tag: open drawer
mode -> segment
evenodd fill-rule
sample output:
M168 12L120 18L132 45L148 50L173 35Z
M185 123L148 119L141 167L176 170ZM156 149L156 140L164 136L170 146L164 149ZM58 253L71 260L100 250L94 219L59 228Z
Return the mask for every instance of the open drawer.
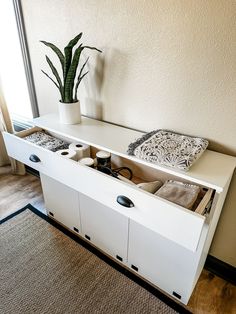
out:
M167 238L192 251L196 251L197 249L203 226L205 222L205 216L198 213L203 213L204 209L212 196L212 190L208 190L198 206L197 211L193 212L189 210L140 189L134 185L129 184L116 179L98 171L82 165L75 161L63 158L61 156L25 140L21 138L41 129L37 128L33 128L14 135L7 133L3 133L4 140L6 145L9 156L10 156L26 164L42 173L74 189L115 210ZM134 205L133 207L125 207L117 202L117 196L124 196L130 199ZM39 158L31 158L32 154Z

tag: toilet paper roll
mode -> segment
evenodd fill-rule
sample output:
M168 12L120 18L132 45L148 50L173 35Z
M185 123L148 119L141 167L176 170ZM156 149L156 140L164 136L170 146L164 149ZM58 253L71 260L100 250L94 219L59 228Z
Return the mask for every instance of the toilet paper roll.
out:
M77 161L76 152L76 151L69 149L64 149L56 151L56 155L57 154L67 159L71 159Z
M93 159L89 157L84 157L86 158L83 158L78 161L79 163L84 165L87 166L92 167L93 169L94 165L94 159Z
M80 158L90 157L90 146L82 143L76 142L78 143L72 143L69 145L69 149L74 150L76 152L76 156L77 160L82 159Z

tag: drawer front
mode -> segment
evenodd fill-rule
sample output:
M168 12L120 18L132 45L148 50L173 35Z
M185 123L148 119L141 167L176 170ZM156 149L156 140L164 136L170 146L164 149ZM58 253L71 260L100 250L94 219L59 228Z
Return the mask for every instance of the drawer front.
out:
M13 158L20 161L25 164L36 170L41 172L46 173L48 168L49 168L48 160L50 157L50 153L48 156L47 151L46 151L38 146L35 145L30 143L19 137L9 133L3 132L3 136L7 151L8 155ZM33 156L38 156L39 160L34 161L30 160L30 156Z
M205 219L205 217L190 211L144 191L90 168L83 166L72 160L68 160L50 151L41 148L13 135L5 133L4 138L9 156L14 158L57 180L107 206L115 210L167 238L183 246L192 251L196 251ZM133 202L134 206L130 208L120 205L117 201L117 196L125 196ZM40 158L40 162L33 162L28 159L33 153Z

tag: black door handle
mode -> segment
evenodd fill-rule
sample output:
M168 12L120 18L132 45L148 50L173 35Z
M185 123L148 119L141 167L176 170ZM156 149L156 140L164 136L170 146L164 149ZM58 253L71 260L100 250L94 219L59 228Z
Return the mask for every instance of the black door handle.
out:
M30 154L29 160L36 163L41 161L39 157L37 155L33 154L31 156Z
M130 207L128 208L134 207L134 203L127 197L122 195L119 195L117 198L117 202L121 205L125 207Z

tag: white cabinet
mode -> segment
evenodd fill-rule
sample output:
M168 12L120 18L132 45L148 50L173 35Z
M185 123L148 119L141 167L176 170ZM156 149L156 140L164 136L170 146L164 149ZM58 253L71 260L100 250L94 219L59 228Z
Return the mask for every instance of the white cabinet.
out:
M128 233L128 218L125 216L82 194L80 194L80 207L82 230L82 234L86 239L90 241L95 245L102 250L120 261L125 262L127 261Z
M15 135L6 133L3 134L8 153L12 157L34 168L40 172L44 196L49 215L67 227L85 238L107 254L123 262L133 271L163 290L186 304L201 272L208 252L236 164L236 158L207 150L187 173L178 170L148 163L133 156L128 156L126 152L128 144L144 134L106 123L83 117L80 125L64 125L59 122L57 115L48 115L34 119L35 128L21 132ZM141 190L136 186L118 180L94 169L81 165L75 161L66 159L50 151L24 140L24 136L34 133L39 127L57 137L65 139L69 142L80 142L90 145L92 154L99 150L109 151L112 155L112 161L115 166L128 166L133 170L135 175L140 176L144 181L165 180L169 179L198 184L205 191L193 211L187 209ZM125 196L132 201L134 207L125 207L117 202L117 196Z
M189 297L190 297L196 274L196 270L200 257L199 251L201 251L200 246L198 251L193 252L163 237L159 234L131 220L129 227L128 265L133 270L171 295L176 297L182 302L187 303Z
M79 196L78 192L55 180L41 173L40 177L43 191L44 199L48 215L53 218L60 222L65 226L77 233L81 233L81 227L79 207Z

